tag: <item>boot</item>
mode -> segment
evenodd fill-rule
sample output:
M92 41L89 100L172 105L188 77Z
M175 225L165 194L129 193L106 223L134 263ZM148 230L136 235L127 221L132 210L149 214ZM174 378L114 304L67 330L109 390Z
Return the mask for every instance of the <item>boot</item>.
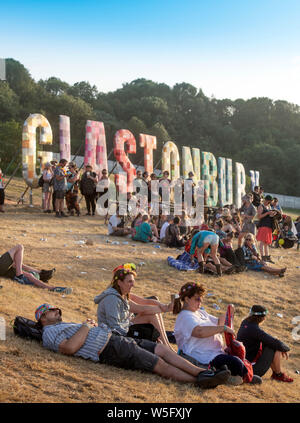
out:
M215 264L217 271L218 276L222 276L221 264Z
M202 261L203 262L198 262L199 265L198 272L202 274L204 273L204 262Z

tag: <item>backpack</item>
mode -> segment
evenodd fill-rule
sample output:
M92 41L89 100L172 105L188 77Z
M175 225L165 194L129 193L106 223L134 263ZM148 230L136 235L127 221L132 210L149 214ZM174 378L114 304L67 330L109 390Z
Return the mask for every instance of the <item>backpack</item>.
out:
M42 341L42 330L37 323L29 319L19 316L17 316L14 321L13 328L15 335L19 336L23 338L31 339L36 340L40 342Z
M234 335L233 335L225 331L225 340L227 347L225 351L230 355L236 356L240 358L243 362L244 366L246 367L248 371L246 375L244 375L243 380L246 383L251 383L253 376L253 369L252 365L246 358L246 351L245 347L243 343L235 339ZM233 325L232 307L229 304L226 313L225 324L232 329Z
M38 185L39 187L43 187L44 183L43 175L41 175L38 181Z

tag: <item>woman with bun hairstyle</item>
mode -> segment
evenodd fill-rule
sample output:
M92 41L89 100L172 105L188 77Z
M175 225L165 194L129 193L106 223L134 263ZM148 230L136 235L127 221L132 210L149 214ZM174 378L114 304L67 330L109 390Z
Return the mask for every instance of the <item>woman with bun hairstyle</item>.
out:
M209 365L217 369L227 366L231 373L231 377L227 383L235 385L243 384L243 378L247 373L247 369L240 358L227 354L224 349L225 343L223 339L223 333L227 332L235 335L234 331L229 327L225 325L225 314L218 318L207 313L201 306L205 293L205 289L203 285L196 283L186 283L181 288L179 294L179 298L175 299L173 312L178 315L175 325L174 333L178 347L184 354L190 356L203 365Z

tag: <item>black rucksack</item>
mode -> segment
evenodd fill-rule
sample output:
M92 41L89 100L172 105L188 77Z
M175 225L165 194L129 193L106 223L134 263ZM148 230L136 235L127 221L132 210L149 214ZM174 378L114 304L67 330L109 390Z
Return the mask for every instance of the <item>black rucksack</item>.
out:
M39 187L43 187L44 183L43 175L41 175L38 181L38 183Z
M13 328L15 335L17 335L23 338L27 338L36 340L40 342L42 341L42 329L38 324L38 323L26 318L19 316L17 316L14 321Z

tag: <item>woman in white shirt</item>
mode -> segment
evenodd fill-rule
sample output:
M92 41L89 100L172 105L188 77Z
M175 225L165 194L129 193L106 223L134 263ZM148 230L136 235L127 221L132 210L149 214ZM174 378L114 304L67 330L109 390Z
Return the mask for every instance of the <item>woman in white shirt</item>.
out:
M235 385L243 383L243 376L248 372L242 361L237 357L226 354L224 348L225 345L222 334L226 332L234 334L233 330L225 325L225 314L218 318L209 314L200 307L205 293L205 288L201 285L197 283L187 283L180 288L179 298L175 300L174 313L179 313L175 325L174 333L178 347L183 353L192 357L204 365L210 365L218 369L226 365L231 372L232 376L230 379L230 383Z

